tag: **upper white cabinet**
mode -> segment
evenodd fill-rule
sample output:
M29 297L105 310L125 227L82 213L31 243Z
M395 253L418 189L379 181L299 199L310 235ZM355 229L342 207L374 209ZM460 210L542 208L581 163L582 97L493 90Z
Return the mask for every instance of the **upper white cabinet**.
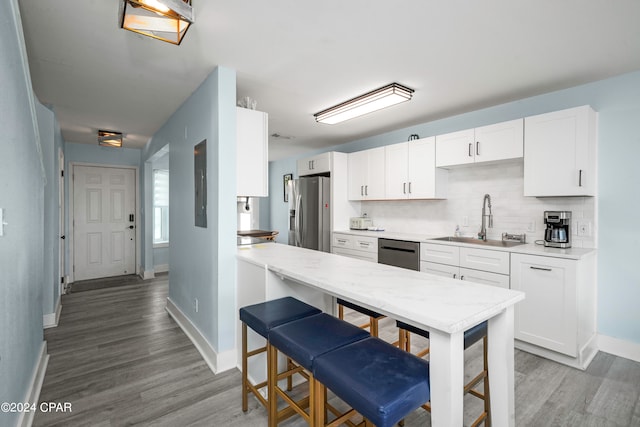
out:
M435 136L396 144L385 146L385 199L417 199L440 198L446 197L446 192L448 175L447 171L435 168Z
M579 107L525 118L524 181L524 196L592 196L596 195L595 184L597 114L588 106Z
M236 155L237 161L237 196L268 197L268 114L263 112L237 107L237 151Z
M297 172L298 176L303 176L320 174L329 173L331 172L331 156L330 152L326 152L309 158L301 159L297 161Z
M348 194L349 200L379 200L384 199L385 193L385 147L377 148L351 153L348 157Z
M523 119L514 120L462 131L436 136L436 167L447 167L458 166L472 163L489 162L523 157Z

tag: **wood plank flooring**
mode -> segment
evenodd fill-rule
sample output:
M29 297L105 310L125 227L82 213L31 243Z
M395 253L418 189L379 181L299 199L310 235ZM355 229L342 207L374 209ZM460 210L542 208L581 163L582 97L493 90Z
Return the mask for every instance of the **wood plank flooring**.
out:
M252 397L247 414L240 410L240 371L234 370L216 375L211 372L189 340L164 310L168 291L168 275L144 282L132 276L73 285L71 294L63 296L63 308L59 326L45 331L50 359L40 398L41 402L71 402L72 412L36 413L34 426L123 426L127 425L184 426L267 426L266 411ZM583 372L516 350L516 426L640 426L640 364L600 352L587 371ZM465 376L474 375L481 363L481 345L476 345L465 352ZM405 426L430 426L429 414L420 409L406 418ZM478 414L481 403L470 395L465 400L465 426ZM381 335L391 341L397 336L393 321L386 319L382 322ZM295 418L281 424L285 426L304 426L304 422ZM415 339L415 346L424 344Z

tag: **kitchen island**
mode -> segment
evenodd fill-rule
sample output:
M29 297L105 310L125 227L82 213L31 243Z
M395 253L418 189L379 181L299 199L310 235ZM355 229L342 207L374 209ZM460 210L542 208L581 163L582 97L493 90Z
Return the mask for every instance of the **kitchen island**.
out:
M238 277L237 300L238 307L290 295L312 304L329 313L334 313L335 297L343 298L396 319L430 331L430 342L432 426L463 426L463 390L464 377L463 332L488 319L488 347L491 397L491 416L493 426L514 426L514 348L513 305L525 297L522 292L449 279L423 273L281 244L262 244L238 248ZM263 360L249 366L250 375L260 377ZM259 337L251 336L249 345L259 345Z

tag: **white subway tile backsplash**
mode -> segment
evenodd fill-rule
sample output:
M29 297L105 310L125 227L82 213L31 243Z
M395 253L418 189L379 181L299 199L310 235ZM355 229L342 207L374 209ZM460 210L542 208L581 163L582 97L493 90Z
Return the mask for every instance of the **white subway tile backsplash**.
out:
M523 196L523 161L514 161L489 165L476 165L449 170L448 198L443 200L379 201L362 201L362 213L366 213L374 221L374 225L382 227L390 231L430 235L452 235L458 225L462 233L475 235L480 230L482 202L485 194L491 194L494 228L486 230L489 239L500 239L503 232L516 233L526 233L528 242L543 239L544 227L543 214L544 210L572 210L573 239L571 244L575 247L595 247L595 239L597 228L596 219L596 201L594 197L565 197L539 198ZM577 219L591 221L591 236L577 238L575 223ZM531 222L534 223L535 232L527 232ZM468 222L468 226L463 226L465 217Z

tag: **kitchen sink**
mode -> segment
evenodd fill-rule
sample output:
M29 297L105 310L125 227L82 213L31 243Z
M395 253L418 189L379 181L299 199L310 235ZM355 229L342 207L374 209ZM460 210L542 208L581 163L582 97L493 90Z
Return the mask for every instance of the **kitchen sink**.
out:
M445 237L437 238L433 239L433 240L454 242L474 244L486 246L505 247L511 247L524 244L525 243L514 241L492 240L481 240L476 238L470 237L460 237L449 236Z

